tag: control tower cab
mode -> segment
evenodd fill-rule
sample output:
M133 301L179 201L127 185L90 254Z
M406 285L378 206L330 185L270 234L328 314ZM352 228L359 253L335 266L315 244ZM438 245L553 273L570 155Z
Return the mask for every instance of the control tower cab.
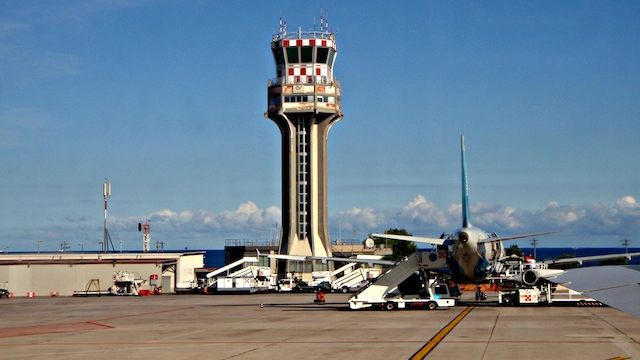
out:
M342 117L340 83L335 79L333 69L337 53L334 33L329 31L326 20L321 18L320 30L287 32L286 24L280 21L280 32L272 37L271 47L276 67L276 77L268 81L268 111L265 115L278 125L282 136L282 220L283 228L280 249L280 254L312 256L331 256L331 242L328 228L327 181L327 143L329 128ZM278 273L308 274L314 271L327 270L327 264L320 261L290 261L285 265L284 261L278 264Z

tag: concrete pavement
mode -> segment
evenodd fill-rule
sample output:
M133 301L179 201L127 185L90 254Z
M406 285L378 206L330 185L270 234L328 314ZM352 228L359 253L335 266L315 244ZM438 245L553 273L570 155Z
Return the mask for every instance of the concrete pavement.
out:
M326 294L326 304L314 304L315 294L255 294L251 295L169 295L140 297L18 298L0 300L0 357L4 359L36 358L59 359L169 358L192 359L409 359L443 328L468 306L460 306L447 310L350 311L346 304L349 294ZM478 305L427 355L426 359L538 359L542 358L587 359L640 358L640 319L607 307L501 307L494 305Z

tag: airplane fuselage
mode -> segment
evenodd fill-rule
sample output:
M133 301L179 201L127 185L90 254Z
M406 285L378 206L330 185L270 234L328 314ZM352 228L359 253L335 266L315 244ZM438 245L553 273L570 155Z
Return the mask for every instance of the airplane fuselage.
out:
M478 241L489 238L489 236L486 232L478 228L470 226L458 229L450 236L444 244L448 246L450 270L454 281L460 283L475 283L484 281L500 270L498 260L504 257L504 249L501 241L490 241L482 242Z

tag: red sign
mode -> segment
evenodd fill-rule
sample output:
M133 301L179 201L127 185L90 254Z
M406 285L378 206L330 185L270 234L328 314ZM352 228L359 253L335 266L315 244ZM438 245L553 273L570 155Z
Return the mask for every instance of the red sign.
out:
M150 275L150 280L158 280L158 276L157 274L154 274Z

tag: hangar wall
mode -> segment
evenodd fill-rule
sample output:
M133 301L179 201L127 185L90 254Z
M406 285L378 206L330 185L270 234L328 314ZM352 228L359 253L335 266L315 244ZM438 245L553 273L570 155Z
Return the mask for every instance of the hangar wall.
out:
M142 289L154 290L150 283L151 275L158 275L158 279L166 279L170 276L170 281L163 281L163 293L173 293L176 282L176 273L182 282L188 282L190 274L195 274L194 268L203 267L205 257L201 254L190 254L163 261L149 261L136 263L128 262L119 263L118 261L98 263L85 263L75 264L68 261L52 262L44 264L33 263L29 264L27 259L24 263L0 264L0 288L5 286L17 297L27 296L29 292L35 293L36 297L49 296L54 293L60 296L72 296L75 291L84 291L93 278L99 280L100 290L105 291L112 287L114 271L127 271L137 273L148 282L143 285ZM171 270L163 272L163 264L175 263ZM171 284L171 288L167 289L166 284Z

